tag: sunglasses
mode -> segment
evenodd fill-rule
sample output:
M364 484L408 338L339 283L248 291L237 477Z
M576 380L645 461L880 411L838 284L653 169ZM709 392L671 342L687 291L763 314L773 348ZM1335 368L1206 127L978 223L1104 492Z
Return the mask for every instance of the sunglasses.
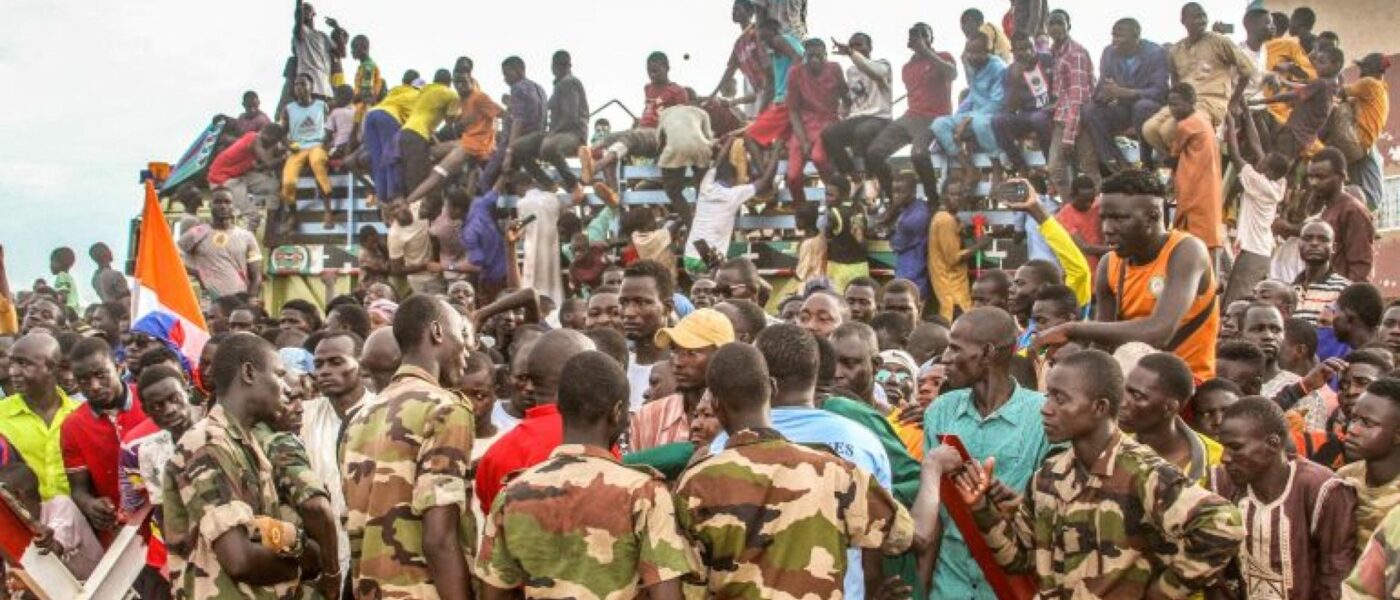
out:
M886 370L879 370L875 377L876 382L881 383L892 381L896 383L904 383L910 381L912 377L909 373L901 371L898 372Z

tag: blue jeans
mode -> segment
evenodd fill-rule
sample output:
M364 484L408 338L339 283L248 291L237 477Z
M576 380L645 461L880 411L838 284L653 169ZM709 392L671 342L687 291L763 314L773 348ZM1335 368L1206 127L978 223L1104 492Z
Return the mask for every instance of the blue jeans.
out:
M997 139L993 127L994 113L977 113L973 112L939 117L933 121L931 128L937 141L938 145L946 156L956 156L961 153L953 135L956 125L965 118L971 117L970 127L976 139L979 148L984 152L999 154Z
M1369 208L1374 211L1378 208L1384 195L1383 186L1382 164L1383 160L1377 146L1373 145L1369 153L1363 158L1349 166L1349 179L1361 188L1365 196L1364 200Z
M371 175L374 183L376 195L385 201L404 195L402 176L397 163L398 149L397 137L401 126L389 113L381 110L372 110L366 116L364 122L364 145L369 155L371 166Z
M1020 139L1028 134L1035 134L1037 145L1048 159L1053 128L1053 112L1048 109L1034 109L1032 110L998 114L993 118L993 127L1002 152L1007 155L1010 163L1018 169L1022 169L1026 167L1019 143Z
M1126 161L1113 139L1117 134L1130 127L1140 136L1143 123L1161 109L1162 103L1152 99L1140 98L1129 105L1120 102L1110 103L1091 102L1084 104L1081 127L1087 125L1090 136L1100 161L1104 163L1114 160ZM1151 145L1144 143L1140 145L1144 164L1150 160Z

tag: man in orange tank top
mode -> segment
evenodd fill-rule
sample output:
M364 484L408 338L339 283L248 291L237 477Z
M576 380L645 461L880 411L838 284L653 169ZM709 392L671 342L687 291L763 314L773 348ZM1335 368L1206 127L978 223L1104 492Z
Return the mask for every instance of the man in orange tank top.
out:
M1100 217L1104 244L1113 249L1098 266L1095 295L1097 316L1094 321L1067 323L1041 332L1035 339L1035 348L1058 347L1071 341L1111 348L1130 341L1142 341L1164 351L1172 352L1187 361L1197 382L1213 377L1220 320L1216 300L1216 282L1205 243L1187 233L1167 230L1163 220L1165 188L1155 174L1138 170L1126 170L1103 182Z

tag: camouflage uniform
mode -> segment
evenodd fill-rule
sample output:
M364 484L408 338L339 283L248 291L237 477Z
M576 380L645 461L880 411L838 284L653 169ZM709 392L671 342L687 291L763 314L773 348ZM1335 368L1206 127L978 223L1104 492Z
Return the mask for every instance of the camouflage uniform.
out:
M660 474L646 467L625 467L605 449L568 443L555 449L547 460L521 472L498 494L487 518L475 572L489 586L507 590L524 587L525 597L591 599L638 597L640 589L695 573L699 565L677 525L675 501Z
M1066 450L1048 456L1034 476L1023 504L1009 520L988 505L973 513L999 563L1012 572L1037 574L1042 599L1137 599L1146 597L1185 598L1213 583L1225 566L1236 556L1244 533L1238 509L1226 500L1188 482L1183 474L1147 447L1116 431L1108 447L1089 470L1078 464L1072 451Z
M345 426L341 466L347 512L345 522L351 549L353 589L357 598L409 598L431 600L438 598L423 550L423 515L429 508L453 506L459 513L459 541L470 559L476 524L467 504L472 495L468 475L474 431L471 404L464 398L438 386L436 379L420 368L404 364L377 400L360 408Z
M1375 531L1350 576L1342 586L1342 600L1400 600L1400 508L1392 510Z
M913 523L908 511L866 473L835 455L794 444L772 429L743 430L729 439L722 452L697 460L682 476L676 491L681 523L697 546L708 571L708 588L716 598L842 598L848 546L877 549L889 555L905 551L913 541Z
M214 600L237 599L277 600L296 598L300 582L290 581L271 586L254 586L233 581L223 570L213 550L213 540L236 527L249 528L255 516L279 516L281 507L274 484L271 463L250 432L227 416L222 406L215 406L208 415L182 436L163 475L164 523L174 597L185 600Z
M299 529L304 529L304 523L299 511L301 504L318 496L329 499L329 494L323 482L311 467L308 453L300 438L293 433L276 431L266 424L260 423L250 429L254 438L261 447L272 466L272 474L280 505L278 519L291 523ZM303 587L300 597L306 600L324 598L323 594L309 583Z

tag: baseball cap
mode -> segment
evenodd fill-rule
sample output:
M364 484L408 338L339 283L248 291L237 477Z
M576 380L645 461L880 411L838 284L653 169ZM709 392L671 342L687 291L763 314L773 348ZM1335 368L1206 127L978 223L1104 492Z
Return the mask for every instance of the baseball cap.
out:
M657 331L654 339L657 346L663 348L674 346L692 350L732 343L735 339L732 323L721 313L709 307L694 311L685 317L674 327L663 328Z

